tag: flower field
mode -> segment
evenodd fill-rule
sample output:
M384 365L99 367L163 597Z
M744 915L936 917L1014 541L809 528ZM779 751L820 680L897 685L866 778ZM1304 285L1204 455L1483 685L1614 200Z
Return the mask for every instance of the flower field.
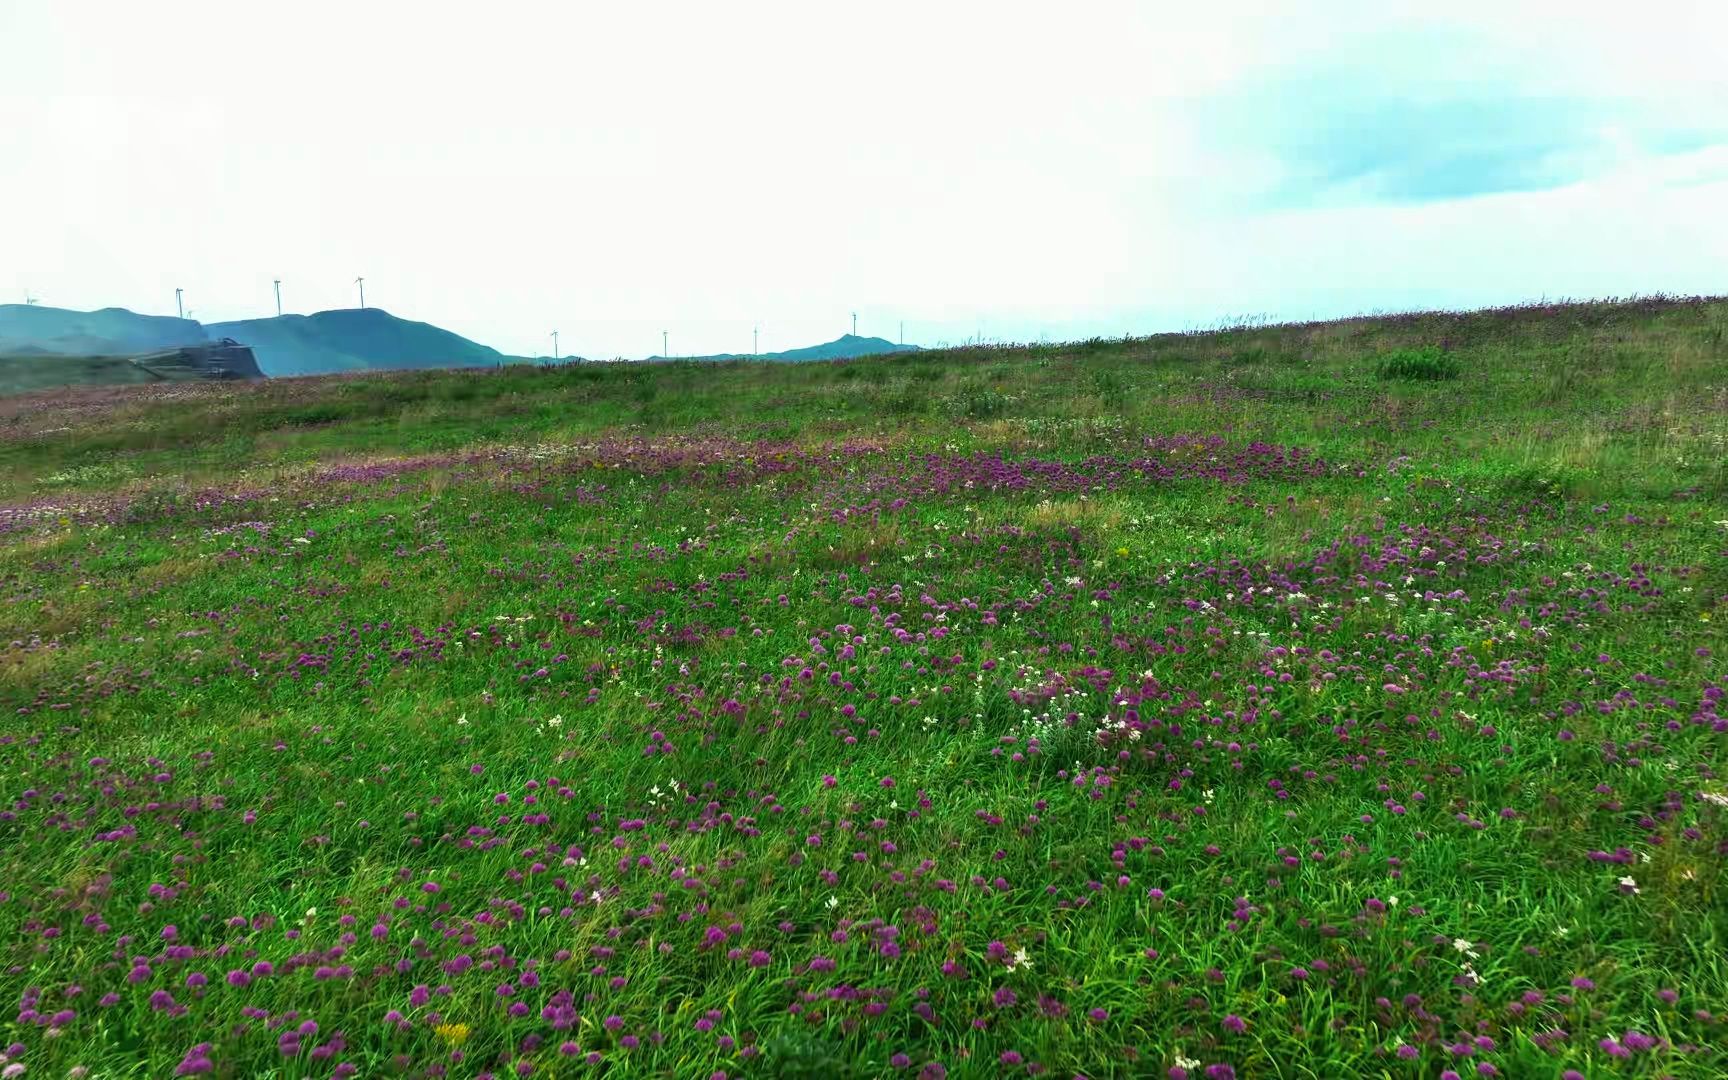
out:
M1658 298L793 365L596 365L74 391L0 401L0 1077L624 1077L1717 1078L1728 1074L1728 302Z

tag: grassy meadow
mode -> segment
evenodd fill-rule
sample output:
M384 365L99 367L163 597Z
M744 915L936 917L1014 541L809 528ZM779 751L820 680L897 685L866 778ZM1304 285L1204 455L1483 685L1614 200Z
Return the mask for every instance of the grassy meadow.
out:
M1721 1078L1728 1063L1728 300L1653 298L797 364L618 364L77 389L0 398L0 1078L622 1077Z

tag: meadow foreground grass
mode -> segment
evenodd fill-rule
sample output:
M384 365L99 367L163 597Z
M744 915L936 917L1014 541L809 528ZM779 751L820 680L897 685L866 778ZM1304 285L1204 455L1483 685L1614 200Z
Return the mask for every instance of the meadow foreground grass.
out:
M1719 1077L1728 1073L1728 796L1722 628L1728 614L1728 302L1651 300L784 366L584 367L80 391L0 401L0 859L0 987L8 997L0 1077L450 1077Z

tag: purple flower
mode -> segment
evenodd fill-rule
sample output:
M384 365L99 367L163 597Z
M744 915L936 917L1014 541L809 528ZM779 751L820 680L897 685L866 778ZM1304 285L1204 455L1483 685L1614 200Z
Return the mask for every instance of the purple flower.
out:
M1226 1031L1235 1034L1239 1034L1245 1031L1247 1025L1243 1019L1239 1016L1234 1014L1229 1014L1223 1018L1221 1025Z

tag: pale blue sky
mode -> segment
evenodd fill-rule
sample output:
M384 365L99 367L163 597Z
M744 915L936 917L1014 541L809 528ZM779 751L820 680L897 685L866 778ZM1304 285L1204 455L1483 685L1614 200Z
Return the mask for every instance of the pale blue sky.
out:
M516 353L548 351L553 327L567 353L644 356L669 329L674 353L748 350L754 321L768 350L836 337L858 310L860 332L924 342L1150 333L1244 315L1290 317L1655 291L1728 292L1727 4L1650 1L1641 5L1467 0L1448 2L949 4L610 4L190 1L166 7L107 0L0 0L0 300L171 313L177 285L197 317L213 321L272 313L271 279L281 277L289 311L353 305L355 275L366 275L368 302Z

